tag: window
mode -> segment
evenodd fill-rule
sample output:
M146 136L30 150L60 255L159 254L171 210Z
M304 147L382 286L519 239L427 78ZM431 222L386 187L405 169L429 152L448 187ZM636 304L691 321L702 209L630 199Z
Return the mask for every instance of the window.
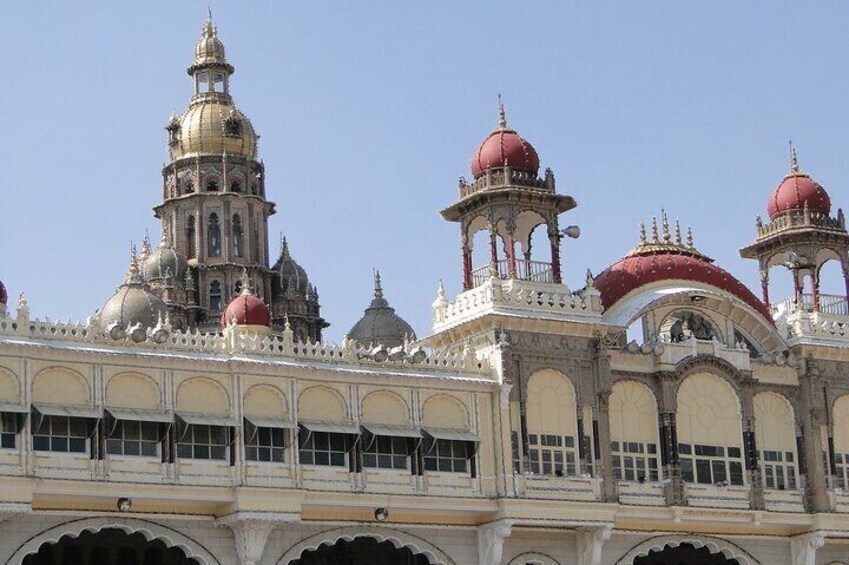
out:
M195 238L196 234L195 220L194 216L189 215L187 219L186 236L186 240L187 255L189 259L195 258L196 256Z
M183 181L183 188L185 193L190 193L194 192L194 186L192 181L188 179Z
M468 472L468 462L470 455L468 447L468 442L459 440L436 439L433 447L429 453L424 456L424 464L425 470L430 471L451 472L464 473Z
M314 465L343 467L347 466L347 438L344 434L324 432L301 432L299 451L300 463L306 465Z
M207 181L207 183L206 187L208 192L216 192L220 189L219 188L218 180L213 178Z
M231 183L230 188L231 191L237 193L241 193L242 191L242 187L241 183L237 180Z
M794 490L797 488L796 481L796 467L794 461L794 453L790 451L784 451L764 450L758 454L761 467L764 484L765 488L773 488L781 490L788 489Z
M704 484L720 484L743 485L743 469L741 448L706 445L695 445L679 443L679 455L682 477L685 482Z
M236 214L233 216L232 235L232 239L233 255L236 257L242 257L243 253L242 245L243 239L243 230L240 215Z
M573 437L547 434L529 434L528 438L530 465L531 472L538 474L562 476L564 474L572 476L577 475L575 442Z
M611 441L611 448L613 463L613 470L614 478L618 480L635 481L655 481L659 480L657 450L657 445L653 443Z
M277 428L257 427L256 432L251 437L247 438L245 449L247 461L273 462L284 462L285 446L285 438L286 430Z
M394 469L408 469L409 439L402 437L380 436L376 436L369 447L363 451L363 466L369 468Z
M196 90L198 93L205 92L209 89L209 74L206 72L200 72L196 74L196 79L197 83L196 86Z
M238 137L242 135L242 125L238 118L229 118L225 120L225 135L233 137Z
M147 422L124 420L120 420L115 423L115 427L106 442L107 453L111 455L124 455L154 457L159 455L159 424L152 422Z
M179 458L208 460L225 460L227 456L229 430L223 426L199 424L186 424L187 428L177 446L177 454Z
M33 450L38 451L44 451L74 453L85 453L87 449L88 427L88 421L83 418L76 418L64 416L43 416L40 424L33 434Z
M9 449L15 449L18 429L18 422L19 414L5 412L0 414L0 448Z
M219 257L221 254L221 232L218 215L215 212L209 215L208 224L208 255L211 257Z
M210 284L209 300L210 310L214 312L220 311L222 308L222 294L221 285L220 281L212 281Z

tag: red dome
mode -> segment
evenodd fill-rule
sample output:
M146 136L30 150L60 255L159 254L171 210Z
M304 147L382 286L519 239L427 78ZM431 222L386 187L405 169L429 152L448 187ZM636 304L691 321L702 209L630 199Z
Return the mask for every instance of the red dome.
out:
M474 154L471 163L472 174L476 178L488 169L506 166L536 175L539 169L539 157L533 146L514 131L502 126L491 133Z
M268 308L262 300L251 294L247 293L242 293L234 298L227 307L225 312L221 320L221 324L225 327L232 323L239 325L253 325L270 326L271 318Z
M3 305L7 304L8 299L7 290L1 280L0 282L0 303L5 304Z
M788 210L802 210L806 204L811 212L817 212L829 215L831 208L830 198L824 188L802 172L791 172L779 185L769 198L767 209L770 219L774 219L780 214Z
M615 263L596 277L595 284L601 295L603 306L608 309L633 290L654 282L666 280L684 280L703 283L732 294L760 313L766 319L772 322L772 318L768 308L744 285L730 273L702 258L678 253L656 253L654 254L629 256Z

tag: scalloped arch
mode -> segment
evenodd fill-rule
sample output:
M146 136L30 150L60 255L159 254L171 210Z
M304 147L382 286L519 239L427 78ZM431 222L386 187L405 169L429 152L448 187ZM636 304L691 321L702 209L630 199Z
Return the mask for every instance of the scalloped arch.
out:
M20 565L26 556L37 552L44 543L57 543L64 536L75 538L84 532L96 533L104 529L118 529L128 534L141 533L149 542L155 539L162 542L168 547L175 547L181 549L187 557L195 559L202 565L221 565L220 561L201 545L192 539L172 529L153 522L139 519L118 519L110 517L77 520L63 523L35 535L18 547L8 562L11 565Z
M561 565L553 558L544 554L536 552L530 552L526 553L523 553L510 560L509 565Z
M288 565L291 561L299 558L304 551L313 551L324 545L332 545L341 540L350 542L357 538L367 537L382 542L387 541L397 548L408 548L415 554L422 554L428 559L431 565L457 565L445 553L430 543L418 537L408 533L387 528L369 527L363 528L345 527L322 532L310 537L289 548L276 562L277 565Z
M620 559L616 561L615 565L632 565L635 558L647 556L652 551L661 551L666 547L676 547L682 544L690 544L697 548L705 547L713 554L720 554L729 559L736 559L740 565L761 565L759 561L738 546L724 539L705 536L658 536L644 541L634 547Z

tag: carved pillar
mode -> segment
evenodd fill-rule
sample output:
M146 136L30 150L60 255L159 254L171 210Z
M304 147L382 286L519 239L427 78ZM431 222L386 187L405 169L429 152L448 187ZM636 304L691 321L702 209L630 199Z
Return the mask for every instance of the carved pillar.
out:
M792 565L815 565L816 561L816 550L824 546L825 538L824 534L817 532L813 532L796 536L790 539L791 555L791 561Z
M510 535L514 521L510 520L500 520L479 526L478 527L478 547L479 565L501 565L503 550L503 545L505 541Z
M578 565L600 565L603 545L611 536L612 525L606 525L578 530L576 538Z
M802 293L803 291L798 270L793 268L791 272L792 272L794 280L794 299L797 306L803 306L803 298Z
M685 504L684 487L680 469L677 435L676 415L673 411L659 414L660 429L659 433L660 439L661 463L663 470L664 476L671 480L665 487L665 494L668 504L674 506L681 506Z
M816 374L817 368L808 358L803 362L804 372L799 378L801 402L801 406L796 412L804 440L802 444L805 452L799 455L805 462L805 501L807 511L814 513L830 511L830 502L828 490L828 475L830 471L826 469L826 460L830 466L831 456L828 450L828 421L825 394Z
M468 237L464 235L462 239L463 270L463 287L464 291L472 288L472 251Z
M515 278L517 273L517 269L515 253L515 244L512 230L507 233L505 245L507 251L508 267L508 272L509 278Z
M227 526L233 531L237 553L240 565L257 565L261 563L266 543L271 532L279 525L299 521L299 515L294 513L236 512L215 521L215 526Z
M814 311L819 311L819 280L818 273L816 269L811 269L811 275L812 297Z
M560 237L555 227L555 230L549 232L549 236L551 247L551 263L553 282L560 285L562 281L560 250Z
M598 424L599 468L597 473L602 479L602 497L604 502L615 502L617 498L616 486L613 474L613 468L612 453L610 447L611 440L610 436L609 413L609 399L611 392L610 388L599 391L597 398L598 408Z
M762 289L763 303L768 307L770 306L769 293L769 271L767 267L762 267L760 270L760 277Z

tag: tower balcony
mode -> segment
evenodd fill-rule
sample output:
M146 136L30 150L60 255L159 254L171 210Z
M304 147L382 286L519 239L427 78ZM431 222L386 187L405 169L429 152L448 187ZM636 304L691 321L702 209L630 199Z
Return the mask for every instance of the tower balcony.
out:
M798 300L794 298L788 298L771 304L770 309L774 317L783 316L788 314L817 312L821 314L844 317L849 317L849 303L846 296L840 295L820 294L816 297L810 293L802 293Z
M506 259L501 259L496 262L472 270L472 287L480 286L490 279L493 275L502 280L513 278L525 281L555 284L553 265L549 262L520 259L515 259L515 273L510 273L510 261Z
M838 295L820 294L815 298L811 293L801 293L798 298L789 298L771 304L770 309L779 332L785 333L789 343L830 344L837 344L843 347L849 346L849 303L846 296Z

